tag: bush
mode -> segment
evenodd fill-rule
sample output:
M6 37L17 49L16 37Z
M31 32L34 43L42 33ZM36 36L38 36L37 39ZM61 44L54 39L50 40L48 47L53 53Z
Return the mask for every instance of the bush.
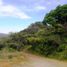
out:
M0 44L0 50L2 50L5 46L5 44L1 43Z
M20 51L22 47L22 46L16 43L9 43L8 46L8 48L10 48Z

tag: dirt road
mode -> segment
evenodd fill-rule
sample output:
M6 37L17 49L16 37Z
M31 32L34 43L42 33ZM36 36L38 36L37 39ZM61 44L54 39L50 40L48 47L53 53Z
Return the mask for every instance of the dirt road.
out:
M66 62L61 62L62 61L52 60L52 59L48 59L43 57L40 57L40 56L35 56L35 55L28 54L27 56L29 61L27 64L27 66L24 66L24 67L67 67L67 63ZM23 66L22 67L23 67Z
M51 59L48 59L43 57L37 56L30 54L25 54L27 61L18 63L19 64L13 64L8 66L8 65L7 63L7 67L67 67L67 63L65 62L55 60ZM1 67L6 67L5 64L4 66L0 66ZM18 58L18 60L19 60L19 59ZM2 65L2 64L1 63L1 65Z

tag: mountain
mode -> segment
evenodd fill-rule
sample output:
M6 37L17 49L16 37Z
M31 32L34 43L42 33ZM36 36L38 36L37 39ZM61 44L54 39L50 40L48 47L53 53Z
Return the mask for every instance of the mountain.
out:
M0 33L0 38L5 37L9 36L8 35L4 33Z

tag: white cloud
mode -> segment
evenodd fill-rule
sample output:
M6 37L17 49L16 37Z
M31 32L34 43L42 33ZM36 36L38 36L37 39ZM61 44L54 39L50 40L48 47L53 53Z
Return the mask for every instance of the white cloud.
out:
M2 2L2 0L0 0L0 5L4 4Z
M31 12L38 12L42 10L46 10L47 8L47 7L40 5L36 5L30 8L26 8L25 6L26 11Z
M0 0L0 16L9 16L16 17L22 19L29 19L30 17L22 11L16 7L11 5L5 5L2 0Z
M35 10L46 10L46 7L44 6L37 6L36 5Z

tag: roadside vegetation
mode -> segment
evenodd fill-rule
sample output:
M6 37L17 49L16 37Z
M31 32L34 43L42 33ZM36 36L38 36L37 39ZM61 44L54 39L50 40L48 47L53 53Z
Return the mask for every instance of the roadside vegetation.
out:
M5 38L1 38L0 41L0 51L3 51L5 49L9 51L10 52L19 51L17 52L24 51L26 48L26 51L42 55L48 57L54 58L62 60L67 60L67 4L62 6L57 6L56 9L53 10L48 13L47 13L42 22L36 22L32 24L26 29L24 29L24 30L17 33L11 33L9 37ZM9 58L12 58L10 55Z

